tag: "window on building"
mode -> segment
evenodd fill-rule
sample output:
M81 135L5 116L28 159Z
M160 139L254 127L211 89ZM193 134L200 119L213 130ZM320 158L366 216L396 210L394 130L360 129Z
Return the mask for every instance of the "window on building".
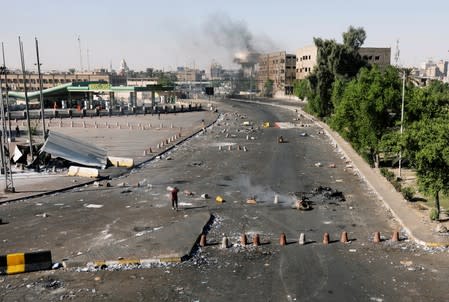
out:
M373 58L373 56L369 56L369 60L372 60Z
M380 60L380 56L375 56L375 61L379 61Z

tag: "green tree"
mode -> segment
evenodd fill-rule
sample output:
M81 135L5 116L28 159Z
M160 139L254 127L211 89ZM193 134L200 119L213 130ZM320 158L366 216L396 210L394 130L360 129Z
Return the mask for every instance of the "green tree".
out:
M309 82L307 79L303 79L301 80L295 80L293 87L293 91L294 95L303 100L307 98L307 99L310 98L311 94L311 90Z
M267 79L264 84L263 91L263 96L268 97L272 97L273 93L273 87L274 81L270 79Z
M434 196L434 198L437 220L439 216L440 210L439 196L441 192L449 194L449 118L445 117L439 117L432 119L424 119L417 121L410 125L404 133L404 137L403 142L405 146L406 156L410 157L416 169L418 179L418 183L421 191Z
M389 130L393 128L400 109L400 82L397 74L397 70L393 68L389 68L382 72L375 65L372 69L362 68L356 79L352 80L346 84L335 82L334 90L335 99L341 94L339 101L335 100L336 104L335 112L331 118L330 126L339 131L343 137L351 142L355 149L359 151L370 163L377 161L377 156L381 147L380 143L383 136L387 134Z
M427 87L416 87L410 82L406 90L407 94L405 105L405 119L407 123L410 123L424 119L430 119L442 116L447 116L449 109L449 86L447 83L443 83L439 81L432 81Z
M314 42L317 49L317 64L312 73L308 78L312 94L309 103L308 109L320 117L325 117L330 116L333 112L332 92L334 81L340 78L343 82L355 77L361 68L368 65L361 57L358 52L366 37L366 34L363 28L355 28L350 26L347 32L343 33L344 44L340 44L333 40L324 40L320 38L314 38Z

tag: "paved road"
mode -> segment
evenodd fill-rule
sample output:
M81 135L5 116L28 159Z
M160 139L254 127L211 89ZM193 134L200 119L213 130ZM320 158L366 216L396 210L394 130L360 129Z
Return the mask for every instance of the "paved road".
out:
M388 239L391 232L399 227L363 182L354 175L323 134L306 120L293 122L307 127L286 129L273 128L257 129L265 121L293 121L296 116L291 112L260 105L238 103L227 101L219 106L219 110L228 113L204 135L199 135L170 154L171 160L162 160L149 164L126 177L114 181L112 189L88 188L30 202L26 210L24 204L10 204L7 209L26 221L28 211L36 213L36 202L55 206L59 202L66 205L103 202L108 199L117 208L116 214L121 220L120 227L111 227L108 231L113 233L141 231L140 227L157 226L164 216L173 223L191 213L210 211L216 216L207 237L209 245L200 249L190 260L178 265L166 265L149 269L84 271L60 270L0 278L0 296L4 301L73 299L79 301L376 301L440 301L449 299L445 288L448 272L447 251L425 250L405 240L399 243L392 243L386 240L379 244L372 243L372 234L378 230ZM70 245L70 253L88 249L94 234L102 231L99 224L95 231L88 227L96 219L102 219L102 212L86 209L70 219L70 231L79 235L64 239L64 234L46 240L60 250ZM293 192L310 192L319 186L327 186L343 192L345 201L310 194L314 210L303 212L292 209ZM195 192L194 196L183 196L181 200L183 209L176 213L169 210L165 195L167 185L176 185L182 190ZM250 238L255 234L260 234L262 243L260 247L240 246L237 241L243 232ZM120 182L135 183L144 179L152 186L123 193L116 185ZM34 234L33 229L44 237L47 221L42 219L27 221L28 232ZM225 198L225 202L219 205L212 199L204 200L198 196L204 193ZM350 244L335 243L343 229L349 233ZM234 246L227 249L219 248L223 235L227 235ZM285 232L289 245L282 247L277 243L280 232ZM296 243L301 232L306 234L309 244L302 246ZM323 232L329 232L332 243L326 246L321 244ZM256 196L257 205L246 204L247 198ZM289 142L282 144L276 142L280 134ZM253 128L240 125L245 121L251 121ZM275 194L279 195L279 204L273 204ZM247 148L247 152L236 149L239 145ZM134 218L144 211L146 217ZM58 222L63 223L66 218L59 218ZM57 213L64 213L62 208Z

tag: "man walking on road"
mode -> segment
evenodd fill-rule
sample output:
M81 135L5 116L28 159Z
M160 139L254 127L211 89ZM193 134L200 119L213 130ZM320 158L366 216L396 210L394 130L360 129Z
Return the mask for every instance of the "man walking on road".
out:
M172 209L174 210L178 210L178 193L179 191L177 187L174 187L171 192Z

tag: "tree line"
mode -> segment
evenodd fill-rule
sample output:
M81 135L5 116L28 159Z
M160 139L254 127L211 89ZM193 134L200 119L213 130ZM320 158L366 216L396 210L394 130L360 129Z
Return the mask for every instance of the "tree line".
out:
M366 34L363 28L350 27L343 35L343 43L314 37L314 42L317 48L317 63L311 74L306 79L295 82L294 92L299 98L308 100L306 110L326 122L352 145L366 161L375 166L386 163L391 158L390 165L396 164L399 152L411 168L416 170L420 191L434 196L435 204L433 218L438 219L440 210L439 199L441 193L449 194L449 85L438 81L432 81L424 86L416 84L409 69L403 69L391 66L380 69L375 65L371 65L361 57L358 51L366 39ZM401 101L404 90L404 101L403 132L401 135Z

